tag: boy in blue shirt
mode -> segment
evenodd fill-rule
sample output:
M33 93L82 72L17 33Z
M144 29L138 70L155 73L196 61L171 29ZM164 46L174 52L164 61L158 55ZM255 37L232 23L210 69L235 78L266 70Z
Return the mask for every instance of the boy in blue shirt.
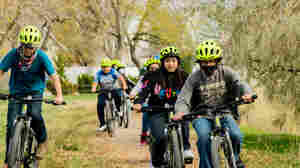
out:
M62 92L60 82L53 65L47 55L41 50L39 48L41 40L41 32L35 26L26 26L19 32L18 39L20 43L20 47L12 49L0 62L0 79L10 68L11 72L9 83L9 94L14 96L21 97L30 95L34 98L42 98L45 86L46 72L54 83L57 95L55 100L57 104L61 104L63 100ZM41 114L42 108L42 102L37 102L32 104L28 104L28 109L32 118L31 126L36 134L36 138L39 144L39 149L37 155L39 159L42 159L41 155L46 151L46 147L47 134L44 120ZM16 103L16 100L9 100L7 118L6 145L6 154L4 168L8 168L7 161L7 155L10 138L13 134L13 123L16 118L16 116L20 114L22 109L22 104Z
M96 93L96 89L98 84L100 85L102 89L113 89L112 93L112 97L114 98L118 111L120 111L121 101L121 90L117 88L116 81L119 80L122 82L122 87L125 92L127 89L127 85L125 80L123 76L115 70L112 66L111 60L107 59L103 59L101 62L101 70L98 71L95 76L93 82L91 91ZM97 131L103 131L107 128L106 127L104 116L104 107L106 98L104 94L99 94L98 97L97 109L98 117L100 123L100 127L95 130Z

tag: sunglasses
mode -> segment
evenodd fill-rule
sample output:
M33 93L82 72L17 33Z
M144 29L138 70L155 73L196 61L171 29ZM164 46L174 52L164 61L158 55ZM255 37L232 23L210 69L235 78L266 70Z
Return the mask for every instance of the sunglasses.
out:
M35 47L31 44L22 44L23 48L26 49L31 49L32 50L36 48L37 47Z

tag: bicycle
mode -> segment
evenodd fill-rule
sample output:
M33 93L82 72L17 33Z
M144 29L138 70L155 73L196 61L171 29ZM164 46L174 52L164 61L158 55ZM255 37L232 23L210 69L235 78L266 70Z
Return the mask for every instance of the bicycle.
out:
M127 93L125 92L124 91L121 97L121 102L122 102L120 110L121 110L121 115L122 113L120 120L121 118L120 125L121 126L125 127L123 128L128 128L130 124L131 118L131 106L130 108L131 103L130 99Z
M115 102L112 96L112 91L115 89L101 89L97 91L96 92L96 93L101 94L105 94L107 99L106 99L104 107L104 117L106 122L107 128L108 129L106 129L109 136L112 137L116 135L116 129L117 125L120 125L121 121L121 116L119 112L118 112L116 107Z
M23 164L23 168L37 168L37 159L36 153L37 155L38 144L36 139L34 130L30 126L32 118L28 112L24 107L21 114L16 117L13 127L14 131L13 135L10 137L10 141L8 149L8 168L21 168ZM20 97L13 96L4 94L0 94L0 99L3 100L9 100L7 99L13 100L17 103L26 105L37 102L43 102L47 104L57 105L54 100L45 99L41 98L32 98L32 96ZM64 101L62 104L63 105L67 104Z
M167 162L167 167L170 168L183 168L185 167L185 163L190 164L194 161L192 160L184 160L183 153L184 150L183 145L182 126L183 120L176 121L172 120L170 116L174 111L174 106L171 106L167 104L166 103L165 107L158 106L142 107L141 111L144 112L148 112L150 113L154 111L156 112L160 111L161 112L167 112L168 114L168 120L164 131L167 135L167 150L164 155L164 158ZM155 140L153 136L151 136L151 132L150 130L150 135L147 140L149 145L149 152L152 153L152 145Z
M201 104L199 105L189 114L184 115L182 120L185 121L191 121L198 118L206 118L211 120L213 124L211 134L210 132L211 148L211 155L213 168L221 168L221 164L222 160L224 160L225 164L225 168L237 168L236 164L236 160L234 156L233 148L229 133L228 128L221 125L221 121L225 116L230 115L232 115L228 112L221 111L227 109L231 105L237 105L248 104L250 103L245 103L241 98L234 101L228 103L224 105L211 105ZM205 110L209 109L209 112L212 114L209 116L200 116L204 113L200 110L202 109L206 109ZM257 98L257 97L258 96L254 95L252 96L253 100ZM222 155L226 158L221 160L222 156Z

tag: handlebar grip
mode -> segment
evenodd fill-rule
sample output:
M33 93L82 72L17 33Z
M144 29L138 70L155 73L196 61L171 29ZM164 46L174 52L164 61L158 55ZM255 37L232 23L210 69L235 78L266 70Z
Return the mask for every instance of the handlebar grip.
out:
M258 98L257 94L253 94L255 95L252 95L252 99L257 99Z
M61 104L57 104L54 100L45 100L44 102L48 104L57 105L66 105L67 104L64 100Z

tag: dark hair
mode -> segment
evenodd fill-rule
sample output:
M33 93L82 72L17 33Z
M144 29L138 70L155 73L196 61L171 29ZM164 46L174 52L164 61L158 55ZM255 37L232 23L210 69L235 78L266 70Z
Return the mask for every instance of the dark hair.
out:
M163 66L160 70L161 75L160 75L161 77L159 81L163 88L169 87L167 86L170 85L174 87L179 90L181 89L184 84L187 77L187 74L184 70L179 67L178 67L174 73L169 73ZM168 75L172 75L170 74L174 75L173 79L171 82L168 78Z

